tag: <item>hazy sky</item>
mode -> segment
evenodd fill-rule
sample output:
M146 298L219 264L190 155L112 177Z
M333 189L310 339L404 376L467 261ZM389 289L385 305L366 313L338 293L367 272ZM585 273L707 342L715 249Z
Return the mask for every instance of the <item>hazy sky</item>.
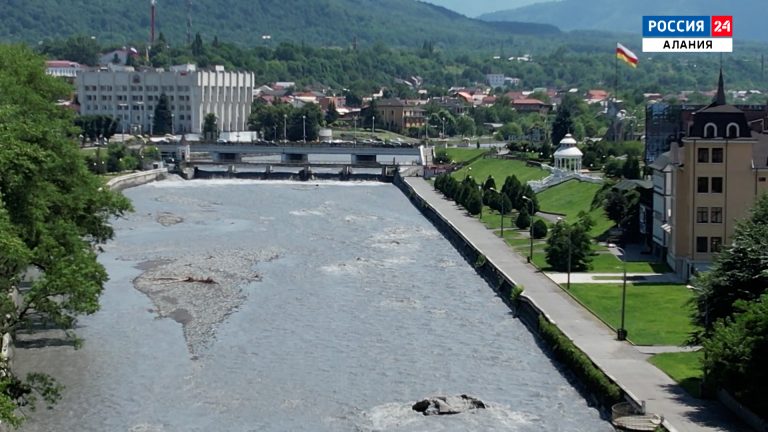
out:
M542 2L546 0L423 0L423 1L445 7L468 16L473 17L486 13L502 10L513 9L517 7L529 4Z

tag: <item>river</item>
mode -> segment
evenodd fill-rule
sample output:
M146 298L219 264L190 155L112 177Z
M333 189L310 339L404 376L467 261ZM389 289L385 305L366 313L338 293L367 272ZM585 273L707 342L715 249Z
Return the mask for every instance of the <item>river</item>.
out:
M67 387L62 400L51 409L40 408L31 414L23 431L498 431L612 431L610 425L572 387L526 329L443 236L392 185L373 183L309 183L214 180L210 181L165 181L126 190L137 211L115 222L116 235L99 258L110 274L99 313L80 319L78 333L86 342L79 351L64 343L28 344L17 351L17 368L50 373ZM428 396L469 394L483 400L489 408L451 416L424 416L411 410L411 403Z

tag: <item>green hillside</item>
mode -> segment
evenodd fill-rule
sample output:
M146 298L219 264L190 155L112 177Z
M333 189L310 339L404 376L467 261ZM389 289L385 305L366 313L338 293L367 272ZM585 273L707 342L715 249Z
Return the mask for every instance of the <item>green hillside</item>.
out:
M244 45L274 45L286 41L317 46L350 47L355 40L362 45L380 42L389 46L416 47L430 40L438 47L465 47L472 49L488 47L489 43L509 41L514 34L557 34L560 30L550 25L514 24L500 27L466 17L442 7L410 0L191 0L192 35L198 32L206 39L218 38ZM0 19L0 40L35 43L46 38L63 37L75 34L94 36L103 43L124 43L148 40L150 1L90 0L6 0ZM187 0L159 0L157 6L157 26L171 44L186 42ZM263 39L262 35L270 35L272 39Z

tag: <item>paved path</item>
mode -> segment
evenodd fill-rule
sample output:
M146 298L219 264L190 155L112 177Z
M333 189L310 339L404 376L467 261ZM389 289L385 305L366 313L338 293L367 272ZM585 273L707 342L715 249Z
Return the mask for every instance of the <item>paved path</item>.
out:
M623 280L623 273L571 273L570 277L571 283L605 283L610 284L621 283ZM627 273L628 282L654 283L663 284L681 283L674 273ZM568 279L568 273L546 273L546 276L557 284L566 284Z
M434 208L491 262L512 280L525 287L525 295L551 318L564 333L604 371L637 400L646 401L647 412L660 414L665 417L665 425L671 432L706 431L739 431L748 429L738 426L727 411L718 404L693 398L666 375L646 361L647 355L641 353L628 343L616 341L614 332L578 304L550 279L526 263L524 258L518 255L476 219L467 216L463 210L434 191L431 185L418 176L404 179L418 194Z
M702 346L635 346L635 349L644 354L652 355L664 353L696 352L700 350Z

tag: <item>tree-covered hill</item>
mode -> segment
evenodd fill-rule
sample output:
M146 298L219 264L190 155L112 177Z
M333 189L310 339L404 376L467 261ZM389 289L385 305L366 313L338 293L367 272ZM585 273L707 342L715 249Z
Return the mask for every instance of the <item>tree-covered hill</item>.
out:
M317 46L349 47L356 41L361 45L379 42L389 46L416 47L429 40L439 47L477 49L504 42L509 43L515 34L555 34L560 32L555 26L518 23L501 27L469 18L439 6L412 0L191 0L192 35L199 32L207 39L215 37L243 45L275 44L285 41ZM0 18L0 40L35 43L46 38L64 37L75 34L94 36L102 43L124 44L149 39L150 0L5 0ZM186 42L187 0L159 0L157 4L157 27L172 45ZM263 39L262 35L270 35L271 39Z
M640 34L642 30L642 16L650 15L732 15L734 19L734 40L768 41L768 26L765 26L765 0L744 0L725 2L721 0L645 0L641 1L613 0L563 0L539 3L482 15L478 18L491 21L521 21L553 24L565 30L596 30L629 32Z

